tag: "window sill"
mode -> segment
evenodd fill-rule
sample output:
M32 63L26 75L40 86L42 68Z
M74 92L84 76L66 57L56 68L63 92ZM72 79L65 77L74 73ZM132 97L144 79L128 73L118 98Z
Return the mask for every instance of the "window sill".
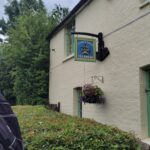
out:
M68 56L63 60L63 63L73 58L74 56L74 54L72 54Z
M148 0L146 1L139 6L140 10L141 9L145 7L150 4L150 0Z

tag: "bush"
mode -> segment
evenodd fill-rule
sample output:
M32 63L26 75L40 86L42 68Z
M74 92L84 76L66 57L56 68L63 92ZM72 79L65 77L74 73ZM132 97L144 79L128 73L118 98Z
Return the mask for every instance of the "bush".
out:
M138 143L137 145L137 140L132 133L127 133L113 127L101 124L89 119L82 119L75 117L73 117L59 113L48 110L41 106L15 106L14 109L18 116L24 141L27 146L29 150L133 150L137 149Z

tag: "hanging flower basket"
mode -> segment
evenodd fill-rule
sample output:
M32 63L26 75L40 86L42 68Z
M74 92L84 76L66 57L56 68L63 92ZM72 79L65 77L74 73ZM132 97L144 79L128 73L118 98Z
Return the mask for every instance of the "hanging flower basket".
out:
M85 84L82 89L83 96L81 96L81 100L85 103L95 103L104 104L105 100L104 94L102 90L98 86L94 86L90 84Z

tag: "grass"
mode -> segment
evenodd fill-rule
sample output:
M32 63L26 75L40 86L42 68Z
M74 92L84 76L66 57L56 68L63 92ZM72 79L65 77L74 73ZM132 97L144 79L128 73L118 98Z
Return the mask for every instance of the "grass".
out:
M92 120L88 119L82 119L75 117L73 117L59 113L48 110L42 106L16 106L12 108L16 114L17 114L21 129L21 130L25 145L28 147L28 150L132 150L137 149L137 140L132 133L127 133L120 130L116 128L100 124Z

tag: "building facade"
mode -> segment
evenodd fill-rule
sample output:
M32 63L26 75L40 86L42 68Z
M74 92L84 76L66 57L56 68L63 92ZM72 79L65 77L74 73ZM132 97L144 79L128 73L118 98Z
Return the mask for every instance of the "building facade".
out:
M105 124L116 126L121 129L127 131L133 131L139 137L144 139L150 137L150 94L149 90L150 84L150 1L148 0L101 0L81 0L64 20L49 34L48 38L50 41L50 72L49 95L49 102L53 104L60 102L61 104L61 112L75 116L79 116L85 118L90 118L102 123ZM82 62L74 61L74 57L72 45L72 39L70 35L71 31L82 32L87 32L97 34L102 31L104 38L105 46L109 48L110 54L104 61L88 62ZM91 83L100 87L103 91L106 98L105 104L87 104L82 103L82 107L79 102L79 98L82 86L86 83Z

